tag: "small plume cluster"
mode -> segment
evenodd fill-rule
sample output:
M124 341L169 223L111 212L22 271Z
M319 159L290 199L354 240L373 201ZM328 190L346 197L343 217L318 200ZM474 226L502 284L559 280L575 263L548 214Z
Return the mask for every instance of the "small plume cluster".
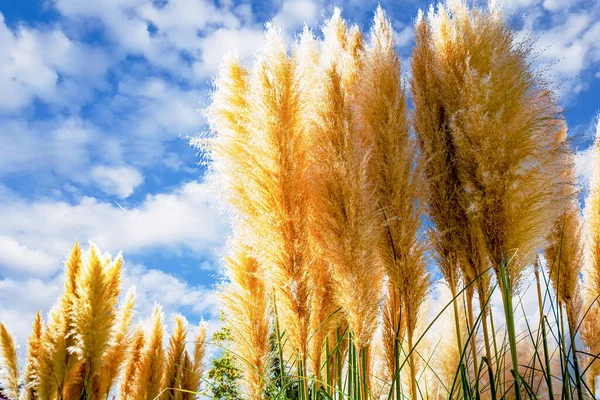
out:
M19 371L15 342L4 325L0 322L0 357L3 373L0 380L1 392L12 400L55 400L106 399L113 395L123 399L147 400L156 399L192 399L199 390L203 367L205 328L201 324L192 354L186 351L187 322L183 316L174 316L175 326L166 351L163 346L164 318L160 306L156 304L147 331L141 323L132 330L136 297L132 288L117 305L120 290L122 266L122 258L119 254L114 260L103 254L92 244L85 255L76 243L65 264L65 281L63 293L48 315L48 320L44 324L40 312L36 314L28 344L26 364L23 373Z

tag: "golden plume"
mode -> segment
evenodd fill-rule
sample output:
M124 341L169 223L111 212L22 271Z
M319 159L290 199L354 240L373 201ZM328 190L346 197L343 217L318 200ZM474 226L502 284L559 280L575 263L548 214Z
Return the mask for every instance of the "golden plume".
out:
M288 56L283 36L275 27L268 26L264 48L258 57L251 77L249 101L252 105L252 116L249 121L249 129L253 143L252 149L258 162L248 174L257 189L255 193L257 212L253 217L256 223L251 225L252 233L258 240L251 243L253 254L262 266L268 270L277 303L281 325L285 327L289 349L296 354L305 372L308 352L309 325L312 310L311 299L312 290L309 280L309 270L312 259L309 249L308 208L306 186L307 148L300 123L300 106L294 59Z
M589 277L588 288L597 294L595 295L600 295L600 119L599 117L596 128L596 136L593 147L593 154L592 177L590 184L590 191L586 203L586 223L587 237L585 238L586 248L587 273Z
M429 289L429 276L424 263L425 244L420 231L424 208L424 175L416 141L410 134L407 113L407 103L405 89L402 83L400 61L396 53L393 30L382 8L378 7L373 24L370 43L366 49L359 87L358 104L358 117L363 135L372 148L369 170L370 178L374 185L384 227L379 232L379 252L393 288L387 297L392 300L398 294L401 301L410 351L420 309ZM411 394L416 397L416 373L413 354L411 354ZM386 348L393 348L394 342L386 344Z
M311 371L315 376L318 385L320 386L322 365L326 339L339 322L340 318L339 308L334 301L327 263L318 254L318 247L311 235L310 249L313 259L310 269L310 284L313 289L311 299L313 312L311 314L310 327L311 337L308 344ZM296 65L296 77L299 93L300 112L302 116L301 125L305 138L310 138L310 124L306 123L319 107L318 103L315 98L316 94L314 88L319 85L319 60L321 56L318 42L311 31L306 26L293 50L293 55Z
M155 303L152 316L149 322L149 330L146 336L145 343L141 353L142 357L138 367L139 369L135 381L135 390L134 394L131 398L135 400L146 400L155 399L159 394L163 388L162 383L163 370L165 366L165 356L163 346L164 327L163 322L164 318L161 306Z
M0 385L2 393L12 400L17 400L19 392L19 375L17 357L15 342L13 337L7 330L4 324L0 321Z
M49 311L48 321L42 331L42 335L39 348L39 354L35 364L35 369L36 375L34 376L33 387L40 400L51 400L58 390L57 380L64 381L64 369L66 353L65 337L59 334L63 332L69 332L64 328L63 319L59 309L56 305Z
M163 400L174 400L180 397L182 386L185 347L187 332L187 321L182 315L176 315L174 319L175 324L169 342L167 353L166 365L164 369L163 386L165 390L160 398Z
M448 125L457 150L457 165L468 199L468 205L481 229L485 247L495 269L499 271L502 260L506 261L512 290L517 289L524 268L534 263L537 251L545 246L547 234L557 215L556 208L550 201L565 200L555 197L560 191L561 177L556 170L565 149L565 141L556 140L562 127L554 97L539 74L532 70L527 58L531 44L518 42L516 32L508 27L498 6L491 6L488 10L470 9L460 0L447 7L439 5L437 13L431 10L428 17L442 77L440 89L452 112Z
M224 61L219 69L215 82L211 105L207 113L208 120L213 134L204 145L202 142L196 144L208 152L211 160L210 167L214 172L224 197L234 208L232 216L235 231L247 233L250 215L255 215L255 200L252 196L251 182L246 177L246 173L256 165L255 155L252 151L248 129L249 111L248 99L249 91L249 81L248 72L236 57L229 56Z
M198 334L194 342L194 349L193 360L187 350L182 354L181 369L182 369L180 378L179 376L181 390L176 393L175 400L192 400L196 398L195 393L200 393L201 382L204 371L203 360L204 359L206 334L206 326L203 321L199 326Z
M224 182L226 199L234 208L234 236L231 240L232 251L227 261L230 283L223 289L223 302L227 311L227 317L238 327L239 335L234 332L233 339L236 348L249 362L240 366L244 374L247 392L253 396L262 396L265 381L261 378L266 374L269 346L268 340L269 328L269 294L264 281L259 276L264 271L252 255L253 251L246 243L252 243L258 214L254 183L246 177L247 172L254 168L257 155L252 151L255 145L250 139L249 128L249 110L248 101L250 84L247 72L235 58L229 58L222 64L217 77L212 102L209 112L209 121L215 134L209 143L213 167L220 181Z
M260 269L256 260L249 255L243 248L232 248L232 253L227 260L229 282L222 292L222 302L226 311L227 322L233 326L232 335L235 353L240 355L246 362L241 362L239 366L243 374L243 380L246 393L250 399L260 399L265 388L270 350L268 337L269 333L270 321L267 289L264 282L260 276Z
M582 223L576 196L557 220L550 236L550 244L545 251L550 278L559 303L566 307L570 327L574 329L578 318L578 310L572 306L577 300L580 288L580 276L583 258L583 250L581 238L582 232Z
M547 234L558 213L551 200L564 202L560 195L561 178L557 169L566 146L564 141L557 140L561 125L555 100L540 75L531 69L527 56L531 49L530 44L518 42L516 33L507 26L498 6L492 5L487 9L470 8L461 0L430 9L426 21L421 14L417 26L417 49L413 61L413 79L420 96L414 97L417 115L414 129L435 132L446 140L447 168L451 168L457 200L450 209L459 211L463 215L456 239L460 249L477 251L456 252L457 260L469 269L463 269L465 279L469 280L487 270L488 258L499 276L503 263L507 268L509 291L518 289L524 268L534 262L538 250L545 246ZM480 302L487 296L486 281L479 294ZM430 185L432 204L438 196L435 187ZM486 336L486 350L489 358L489 343ZM420 114L418 103L426 111ZM477 257L469 261L471 254Z
M349 30L337 9L323 29L324 38L318 75L320 83L314 90L317 107L306 121L310 124L307 128L310 150L311 212L312 218L311 231L318 251L317 256L328 265L334 301L341 309L353 335L353 343L358 349L360 374L366 382L361 389L369 390L369 346L377 327L379 304L382 295L383 271L376 252L377 234L381 227L374 189L368 173L369 159L369 147L357 126L357 114L355 107L364 43L361 32L356 26Z
M76 356L71 354L69 350L74 345L74 339L71 332L73 328L72 313L74 309L74 304L77 299L77 281L82 269L82 254L78 243L76 242L65 264L65 282L63 292L57 304L51 309L46 326L41 337L35 369L36 375L31 383L32 388L42 400L48 399L58 391L62 394L68 381L73 385L76 380L71 374L76 373L78 361Z
M145 344L145 335L143 326L140 322L136 328L132 336L132 338L127 350L127 355L122 373L120 379L120 394L123 399L133 398L135 392L141 365L143 358L143 351Z
M35 387L35 381L37 374L37 366L39 362L40 349L43 330L43 324L41 314L38 310L35 317L32 328L32 332L28 339L27 361L24 373L24 383L25 387L23 393L27 394L23 397L26 399L33 399L37 398Z
M588 310L582 325L581 336L588 352L596 356L600 355L600 317L600 118L596 127L596 136L593 146L592 178L590 182L590 191L586 201L585 220L585 226L587 235L584 239L585 247L584 271L585 293L583 310ZM600 373L600 361L591 356L587 358L590 365L587 375L589 386L595 396L596 393L596 378Z
M92 388L89 383L94 375L98 372L102 364L102 359L109 346L111 331L116 317L115 308L119 293L120 275L123 258L119 255L113 263L109 257L99 255L97 248L92 244L89 250L81 272L77 280L76 297L71 312L72 326L70 334L74 340L74 344L69 350L76 354L83 366L83 383L88 382L84 387L83 391L89 395Z
M132 339L130 332L130 327L133 321L134 315L134 309L136 301L136 295L135 288L131 288L122 301L118 309L115 323L112 329L110 340L110 346L102 357L102 365L99 371L94 377L93 387L96 394L99 398L105 398L110 391L118 376Z
M184 388L191 391L196 392L200 390L201 383L201 379L204 373L204 361L206 350L206 323L201 322L199 326L196 338L194 342L194 348L193 361L191 364L192 378L186 380L187 382ZM188 393L188 398L192 398Z
M411 62L412 78L411 90L413 104L415 108L413 124L421 152L429 193L427 199L428 213L433 223L430 234L438 265L443 276L451 291L452 298L456 299L460 272L459 265L470 265L461 262L462 255L466 252L464 232L471 232L469 220L466 212L461 183L458 176L456 146L450 130L450 111L441 90L442 84L437 58L437 51L434 46L432 27L420 11L415 26L415 45ZM458 304L458 300L453 300L453 306L458 350L462 351L462 340Z

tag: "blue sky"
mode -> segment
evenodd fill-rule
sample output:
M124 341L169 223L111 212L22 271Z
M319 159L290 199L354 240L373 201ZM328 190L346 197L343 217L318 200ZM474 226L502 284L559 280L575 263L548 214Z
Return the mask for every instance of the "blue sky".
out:
M208 104L211 79L223 54L235 50L246 60L261 44L264 23L271 20L282 27L291 40L304 23L316 28L338 5L346 18L368 29L377 1L276 0L263 2L192 0L115 0L93 1L69 0L0 0L0 320L6 321L22 344L37 308L46 313L61 289L61 264L74 242L91 240L110 253L124 252L126 264L125 285L135 284L140 294L141 312L145 316L155 300L163 304L167 312L181 311L194 323L202 317L213 322L217 315L213 284L218 277L219 261L228 228L209 186L204 183L195 148L189 147L187 139L207 129L201 111ZM586 151L594 137L596 116L600 106L600 3L594 0L515 0L504 5L512 24L526 37L536 38L536 65L547 69L548 76L557 84L577 154L578 172L584 185L590 175L590 152ZM428 2L417 0L380 2L394 23L400 56L407 61L413 42L412 22L419 8L428 8Z

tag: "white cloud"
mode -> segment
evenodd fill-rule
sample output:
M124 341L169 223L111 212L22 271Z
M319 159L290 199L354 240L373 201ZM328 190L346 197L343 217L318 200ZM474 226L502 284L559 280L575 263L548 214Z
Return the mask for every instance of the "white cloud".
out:
M41 250L31 249L21 244L12 238L0 235L0 264L17 272L28 273L38 273L42 275L55 271L56 267L54 257Z
M578 2L578 0L544 0L543 3L543 7L548 10L554 12L562 11L567 9Z
M104 84L103 78L109 65L108 56L102 50L71 40L61 31L57 29L40 31L20 25L13 33L4 22L4 17L0 12L0 41L3 45L0 51L0 84L3 88L3 95L0 99L0 112L16 111L29 105L32 100L36 99L70 108L76 107L84 99L89 98L93 89Z
M15 336L17 343L20 347L19 352L22 361L27 345L27 338L31 332L31 327L36 312L39 310L45 315L56 300L62 288L62 276L43 280L37 279L27 279L17 280L5 278L0 280L0 319L6 326L9 331Z
M304 25L314 25L317 21L323 5L311 0L285 0L278 12L272 20L273 23L284 28L286 32L291 33L295 32Z
M187 183L171 193L150 195L137 207L128 207L124 204L125 211L116 204L105 203L89 197L83 197L75 204L52 200L26 201L0 203L0 213L3 217L0 234L11 239L31 251L21 253L21 263L30 266L28 272L39 275L49 273L47 258L44 264L36 267L39 254L45 254L54 261L54 271L59 268L63 259L77 239L81 242L92 240L104 250L115 253L120 250L126 254L159 249L176 251L184 248L197 255L212 258L222 245L227 229L222 217L215 209L213 194L207 190L205 184Z
M55 173L64 176L76 176L88 164L90 155L87 148L92 138L97 135L95 127L90 123L75 117L28 123L25 119L15 118L0 119L1 128L0 133L0 176L25 170Z
M402 28L398 31L394 29L394 37L396 44L396 46L401 48L413 43L414 37L414 27L411 25L407 25Z
M93 5L74 0L56 0L54 4L62 14L74 19L98 19L106 29L107 34L117 47L117 51L123 56L130 54L143 57L155 67L175 73L182 79L194 79L194 72L190 65L201 58L208 62L213 61L202 55L205 45L204 38L210 36L215 29L225 29L244 32L242 25L250 20L248 16L249 8L237 7L227 4L218 7L212 1L200 0L171 0L162 4L136 0L111 0L102 2L102 5ZM205 67L200 79L204 79L215 70Z
M196 132L201 127L203 120L202 114L198 112L200 101L206 96L203 91L193 89L185 90L162 79L156 78L149 78L144 80L124 79L119 83L117 100L114 111L118 108L121 103L137 104L129 120L130 130L135 136L150 137L154 136L164 141L166 134L171 137Z
M202 39L201 46L202 61L194 64L193 69L196 76L201 79L215 73L222 60L223 56L229 53L237 53L243 60L248 61L263 42L263 29L262 28L242 28L238 29L224 28L217 29Z
M96 166L91 171L91 179L107 194L112 195L116 195L122 198L125 198L131 195L134 191L144 180L143 176L134 168L127 166Z
M593 158L593 146L591 146L584 150L577 152L574 159L575 163L575 170L576 174L579 178L579 182L581 186L587 186L591 179L592 174Z
M565 100L569 100L575 94L586 89L588 84L586 74L592 74L592 70L600 61L600 24L594 16L600 14L600 7L596 6L589 8L569 10L568 4L562 8L556 9L549 4L550 10L555 12L542 12L538 9L531 10L524 18L524 27L520 34L525 38L535 38L535 49L538 56L535 61L548 72L548 78L560 87L560 93Z
M167 314L171 314L178 311L184 311L188 317L218 318L219 303L217 295L214 290L201 287L192 286L172 275L157 269L147 269L143 266L130 264L126 266L123 287L135 286L140 306L140 314L148 315L154 302L160 303Z
M156 167L156 162L164 157L165 142L179 140L179 136L193 135L202 129L203 115L197 110L206 106L200 101L206 97L205 92L197 89L183 89L162 79L150 78L143 80L123 78L118 85L118 93L106 101L94 104L94 112L97 116L97 124L77 116L35 120L21 117L0 117L0 144L0 176L26 171L38 180L48 179L61 180L68 179L77 184L88 184L92 175L91 168L104 165L119 166L127 164L139 170L148 167Z

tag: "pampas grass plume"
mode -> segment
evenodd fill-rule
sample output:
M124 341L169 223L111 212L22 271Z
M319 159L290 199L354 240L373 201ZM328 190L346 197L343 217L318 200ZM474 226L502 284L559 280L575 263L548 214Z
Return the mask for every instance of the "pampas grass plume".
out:
M19 374L17 358L16 347L14 339L8 331L3 323L0 322L0 368L0 382L3 393L13 400L18 400L19 382Z

